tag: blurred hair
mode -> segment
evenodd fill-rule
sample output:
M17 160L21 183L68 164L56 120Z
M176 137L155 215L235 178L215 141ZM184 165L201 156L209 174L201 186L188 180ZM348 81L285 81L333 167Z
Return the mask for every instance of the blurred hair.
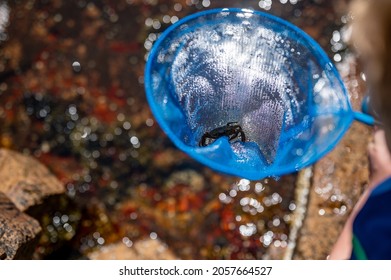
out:
M368 85L371 93L371 99L379 112L386 132L388 147L391 148L391 0L354 0L351 5L352 25L352 42L364 67Z

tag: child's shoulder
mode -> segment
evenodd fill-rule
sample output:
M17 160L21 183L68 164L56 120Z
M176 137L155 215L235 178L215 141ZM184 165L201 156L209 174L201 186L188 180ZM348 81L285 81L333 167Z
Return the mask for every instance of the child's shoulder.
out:
M391 177L390 177L386 179L373 189L371 196L376 196L381 195L388 192L391 192Z

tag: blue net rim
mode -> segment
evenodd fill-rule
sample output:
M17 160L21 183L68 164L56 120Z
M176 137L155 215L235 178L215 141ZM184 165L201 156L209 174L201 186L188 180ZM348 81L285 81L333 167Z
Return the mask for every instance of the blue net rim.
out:
M311 165L330 152L340 141L350 126L354 119L354 114L349 101L347 102L349 109L346 113L343 124L345 127L341 129L339 134L334 142L329 144L329 147L301 166L295 166L284 168L275 168L275 166L270 166L270 171L258 171L240 170L221 164L209 159L199 152L201 148L206 152L210 149L211 151L215 149L225 141L227 141L226 137L218 139L210 146L200 148L187 145L179 138L176 135L165 122L159 108L159 104L156 104L153 98L152 77L153 64L156 59L159 48L169 34L180 26L196 18L202 17L206 15L222 13L222 12L237 13L251 13L278 23L290 30L294 31L314 49L318 58L323 61L325 66L330 68L340 84L347 99L348 99L347 91L341 78L336 68L319 44L311 37L301 29L291 23L273 15L263 12L254 10L238 8L221 8L207 10L189 15L181 19L169 27L162 33L154 44L148 56L144 72L144 83L147 99L152 112L160 126L166 134L177 147L194 159L207 166L213 169L223 173L253 180L259 180L268 177L275 176L279 176L296 172L303 168Z

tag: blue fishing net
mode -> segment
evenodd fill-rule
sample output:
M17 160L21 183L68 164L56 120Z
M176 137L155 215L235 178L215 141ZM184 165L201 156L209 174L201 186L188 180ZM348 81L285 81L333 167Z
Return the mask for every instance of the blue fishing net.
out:
M345 88L337 71L319 45L301 30L291 24L276 17L264 13L239 9L221 9L205 11L186 17L166 30L155 44L149 55L145 72L145 85L149 104L159 124L176 145L191 156L212 168L222 172L251 179L258 179L272 175L280 175L298 170L314 162L331 150L351 124L353 116ZM239 131L246 136L242 139Z

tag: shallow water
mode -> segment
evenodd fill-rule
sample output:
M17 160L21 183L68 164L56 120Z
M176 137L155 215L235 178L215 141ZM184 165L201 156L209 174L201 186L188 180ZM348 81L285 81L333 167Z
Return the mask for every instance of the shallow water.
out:
M145 0L99 1L30 0L3 2L0 7L0 146L33 155L48 166L66 185L68 199L64 199L40 219L44 229L44 234L36 251L35 258L85 258L88 253L109 244L122 242L128 247L141 238L161 239L181 259L242 259L281 258L288 241L291 213L295 208L294 194L295 174L282 177L277 180L271 178L260 181L251 181L218 174L197 163L175 148L157 125L145 100L143 73L146 56L161 31L186 15L203 9L227 6L252 8L265 11L284 18L302 28L317 40L335 61L343 59L344 47L337 33L343 23L343 13L335 13L335 1L209 1L167 1Z

